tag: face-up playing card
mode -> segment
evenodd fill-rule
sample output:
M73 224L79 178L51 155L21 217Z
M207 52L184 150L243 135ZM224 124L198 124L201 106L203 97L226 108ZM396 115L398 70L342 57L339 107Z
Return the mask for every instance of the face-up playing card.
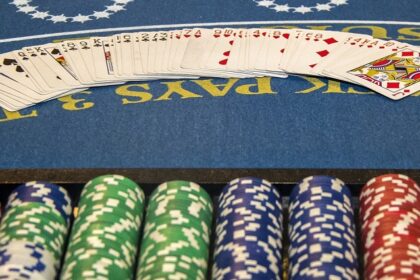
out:
M183 58L181 64L181 68L183 68L186 73L194 75L205 75L210 72L206 69L202 70L201 65L205 58L210 54L216 39L218 35L214 31L210 29L204 29L198 28L191 31L183 35L188 37L188 43L186 48L184 52Z
M293 29L291 30L290 31L290 35L287 41L287 43L284 49L282 59L279 65L279 69L286 72L290 72L289 69L289 62L293 57L294 53L298 46L305 31L306 30L298 29Z
M335 78L340 79L346 80L346 78L340 75L343 69L348 69L355 66L367 61L377 58L379 56L389 52L395 52L408 46L407 44L403 44L395 41L386 41L378 39L365 39L359 44L352 45L351 50L346 49L342 54L345 57L351 57L351 59L340 60L335 63L325 66L322 73L327 76Z
M274 29L263 29L258 31L258 33L254 32L254 36L251 36L251 41L256 40L255 36L259 34L263 36L264 40L256 53L253 54L253 64L252 68L256 69L252 72L255 74L284 78L288 76L283 71L279 70L279 65L283 56L285 46L286 46L288 38L290 34L290 30Z
M40 92L40 89L34 80L33 80L19 63L11 51L10 53L5 53L0 55L0 73L11 78L12 79L34 91Z
M79 40L65 41L57 45L65 59L76 74L79 80L83 86L90 85L102 86L112 84L116 83L105 79L101 78L96 75L95 63L93 61L93 57L91 47L91 43L89 39L84 40Z
M249 69L247 57L248 47L248 31L249 30L245 29L238 30L236 38L229 55L229 60L226 65L226 69L230 71L241 72L245 71Z
M271 30L267 29L251 29L249 31L249 35L248 58L248 62L249 68L253 69L257 69L262 68L265 63L265 58L266 57L262 58L266 52L267 48L268 47L266 43L268 40Z
M3 76L13 80L13 81L3 79L3 83L10 88L3 88L4 94L12 94L18 92L20 93L16 95L17 99L26 104L23 108L31 105L37 103L56 97L69 91L43 91L20 64L13 54L14 53L7 53L0 56L0 75L4 75ZM76 91L85 90L83 89L79 89ZM36 71L35 75L38 73Z
M237 37L239 30L235 29L231 29L227 28L228 29L214 29L213 32L212 37L215 43L210 54L207 58L204 58L205 62L202 66L203 68L204 66L208 69L225 69L229 62L232 53L231 53Z
M265 54L265 58L263 59L264 63L259 64L257 67L258 70L267 71L269 72L271 76L286 78L287 74L280 70L279 66L284 57L285 48L286 48L291 31L288 29L276 29L271 31L270 35L267 40L266 45L267 43L267 50Z
M118 80L118 77L115 76L114 70L114 66L111 59L111 55L109 47L108 39L103 37L91 37L90 40L91 49L96 76L101 79L108 80Z
M369 42L373 39L371 36L359 34L350 34L344 33L348 35L347 38L337 43L335 49L320 61L313 67L313 72L317 75L325 75L324 70L327 71L333 65L337 65L337 63L341 63L345 64L348 59L352 59L353 56L347 57L344 55L351 50L352 53L360 51L356 45L363 44L363 42Z
M211 40L213 46L210 54L203 55L203 59L201 63L201 69L205 69L215 77L248 77L249 75L243 73L234 67L234 59L230 59L238 54L233 54L233 51L240 52L240 48L234 47L236 42L238 42L238 37L242 30L234 29L227 28L225 29L214 29L212 33Z
M52 59L48 54L43 48L32 47L28 47L18 51L14 52L15 56L19 61L24 69L31 75L36 79L38 84L42 84L44 89L55 90L67 90L71 88L71 85L67 84L65 80L61 77L45 61L42 57L48 57Z
M391 99L397 100L416 93L420 91L420 49L415 47L409 47L392 53L386 56L378 57L375 59L370 59L361 65L354 68L352 67L343 71L346 71L339 76L343 76L352 81L369 88Z
M187 71L181 67L188 44L190 39L194 34L192 29L184 29L179 31L174 34L170 57L172 58L169 64L169 70L171 73L175 73L183 75L193 79L194 76Z
M78 50L79 46L78 42L70 41L65 41L57 45L65 59L70 65L73 70L76 74L80 82L85 85L94 84L96 83L95 79L89 71L86 65L81 54Z
M119 68L120 72L119 74L123 76L133 76L134 72L133 55L133 49L132 47L133 43L133 39L131 35L127 33L123 33L114 36L114 42L116 51L118 56Z
M339 46L340 42L345 42L349 35L349 33L345 33L333 31L304 31L300 36L298 45L295 50L294 55L290 59L288 63L288 71L298 74L314 75L317 74L316 70L316 66L334 52Z
M58 48L56 48L54 44L48 44L50 45L38 46L32 47L35 51L40 54L39 56L42 61L57 75L68 85L73 88L83 87L79 81L73 70L71 68L60 52Z

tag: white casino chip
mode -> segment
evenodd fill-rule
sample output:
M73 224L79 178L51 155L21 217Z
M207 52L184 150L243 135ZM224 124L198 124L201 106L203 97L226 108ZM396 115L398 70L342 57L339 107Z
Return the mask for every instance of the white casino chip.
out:
M50 21L54 23L65 23L70 22L83 23L88 21L101 19L108 18L112 15L118 12L125 10L126 5L130 2L132 2L135 0L111 0L112 5L105 6L103 10L99 11L93 11L89 14L79 14L75 16L68 16L64 14L52 14L48 11L40 10L38 6L31 4L32 0L14 0L9 3L13 5L17 8L17 12L22 12L32 17L32 19L40 19Z
M299 13L304 14L312 12L329 11L333 8L339 6L347 4L348 0L330 0L323 3L316 3L316 5L310 6L300 5L302 6L291 6L287 3L281 4L276 3L276 0L252 0L259 6L268 8L273 10L277 12L288 12Z

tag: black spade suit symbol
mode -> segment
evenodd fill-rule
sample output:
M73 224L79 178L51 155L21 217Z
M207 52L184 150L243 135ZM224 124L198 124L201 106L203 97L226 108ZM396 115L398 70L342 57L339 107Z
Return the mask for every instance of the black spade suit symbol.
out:
M11 65L17 65L17 61L14 59L7 59L7 58L3 60L3 64L8 66Z
M60 51L56 48L55 48L50 52L54 55L59 55L60 53Z

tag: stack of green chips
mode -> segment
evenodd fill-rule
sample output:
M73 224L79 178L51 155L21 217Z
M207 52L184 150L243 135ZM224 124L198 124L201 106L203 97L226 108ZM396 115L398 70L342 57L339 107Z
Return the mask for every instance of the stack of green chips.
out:
M146 214L145 228L141 245L140 258L137 270L137 280L172 279L191 279L198 280L206 278L208 263L210 237L213 211L212 200L205 190L195 183L183 181L171 181L160 185L151 195Z
M105 175L94 179L87 183L80 196L78 215L74 222L61 275L61 280L70 279L78 280L83 279L133 279L135 267L135 259L137 251L145 199L143 191L137 184L129 179L119 175Z

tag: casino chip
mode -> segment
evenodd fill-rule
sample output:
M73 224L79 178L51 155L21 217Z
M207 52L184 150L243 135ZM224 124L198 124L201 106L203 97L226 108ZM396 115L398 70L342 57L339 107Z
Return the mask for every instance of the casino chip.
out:
M240 178L232 181L224 188L219 198L216 225L214 256L214 260L212 272L212 279L218 280L243 279L281 279L282 271L282 238L283 220L281 198L278 192L268 181L256 178Z
M172 181L161 184L151 195L147 209L145 225L141 247L139 263L137 271L137 280L170 279L192 279L197 280L206 279L212 217L213 212L211 199L204 189L195 183L183 181Z
M365 279L373 280L380 279L420 279L420 187L411 179L405 175L395 174L388 174L371 179L363 188L360 197L360 217L362 233L362 241L364 252L364 273Z
M56 185L44 182L29 182L16 188L10 195L5 210L6 210L0 226L0 279L33 279L54 280L58 272L68 230L69 223L71 212L71 201L65 189Z
M289 279L359 279L358 272L358 263L356 251L356 238L353 209L350 190L340 179L324 176L313 176L306 178L294 187L290 196L288 233L290 242L288 251L289 255Z
M117 275L122 279L133 279L135 262L145 201L144 193L136 183L127 178L117 175L106 175L92 179L86 184L81 194L78 214L73 224L69 242L61 274L61 280L72 279L76 280L85 279L112 279L110 275Z

